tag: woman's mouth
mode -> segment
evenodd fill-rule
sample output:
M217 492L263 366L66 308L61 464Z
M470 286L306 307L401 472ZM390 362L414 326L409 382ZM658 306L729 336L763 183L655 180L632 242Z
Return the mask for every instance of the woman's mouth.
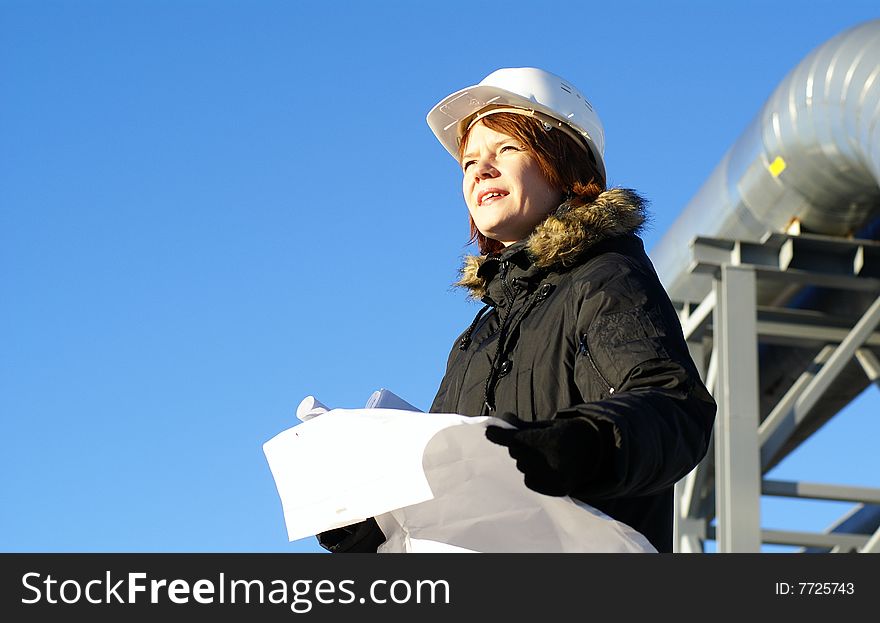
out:
M508 193L500 189L487 189L479 193L477 202L479 206L485 205L493 202L507 195Z

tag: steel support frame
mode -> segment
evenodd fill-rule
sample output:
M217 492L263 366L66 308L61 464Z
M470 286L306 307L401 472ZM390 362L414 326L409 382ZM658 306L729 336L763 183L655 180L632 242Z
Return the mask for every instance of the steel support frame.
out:
M864 346L876 344L879 335L873 331L880 321L880 296L851 329L810 327L778 321L778 316L790 313L786 310L773 310L774 322L759 321L756 294L757 279L776 279L792 267L793 248L800 242L782 241L778 235L769 240L770 253L760 249L759 244L701 238L695 241L693 272L712 273L715 286L699 305L681 305L680 317L686 340L701 375L718 403L713 447L700 464L676 485L674 552L702 552L705 539L716 539L719 552L759 552L762 543L832 547L831 551L880 552L880 528L868 535L827 532L823 534L762 530L760 526L760 499L762 494L801 498L877 502L880 489L761 481L772 446L778 447L816 400L829 387L842 364L855 358L873 383L880 388L880 361ZM759 428L757 340L763 335L797 339L799 332L801 339L827 343L814 362L813 370L807 370L785 395ZM847 288L879 291L877 270L863 271L863 265L856 262L856 270L844 276ZM804 270L803 261L796 272L799 282L829 284L829 276L821 259ZM716 526L710 525L705 513L705 483L714 469ZM838 252L838 241L820 241L824 251ZM839 285L842 274L838 264L833 271ZM711 320L711 343L706 339ZM841 248L854 242L840 241ZM871 252L877 257L877 246Z

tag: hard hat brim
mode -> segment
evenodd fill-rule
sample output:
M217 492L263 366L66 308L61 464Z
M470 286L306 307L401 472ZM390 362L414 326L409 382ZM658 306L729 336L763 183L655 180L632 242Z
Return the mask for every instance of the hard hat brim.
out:
M427 114L427 123L438 140L457 162L459 158L459 142L471 119L489 106L507 106L540 112L564 123L575 131L577 135L581 136L593 155L600 169L600 175L605 176L603 155L597 150L593 140L584 130L560 117L559 113L533 100L495 86L479 85L472 85L451 94L435 105Z

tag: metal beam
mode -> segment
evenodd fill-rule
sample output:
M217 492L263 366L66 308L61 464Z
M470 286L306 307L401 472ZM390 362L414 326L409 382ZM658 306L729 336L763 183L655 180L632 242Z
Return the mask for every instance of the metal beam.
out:
M871 534L880 528L880 505L872 505L856 504L831 525L822 531L828 533L859 534ZM829 552L829 547L820 547L816 548L804 548L804 553L818 553ZM834 547L830 549L830 553L836 553Z
M838 551L848 552L853 550L862 551L874 537L870 535L865 535L841 533L817 533L794 531L772 530L761 530L761 538L765 544L785 545L820 548L824 549L839 548ZM715 539L717 543L718 529L714 526L709 526L706 531L706 538L710 540Z
M831 343L838 344L842 342L849 333L849 329L835 327L760 320L760 314L757 329L761 343L800 346L818 345ZM880 332L872 332L864 342L864 346L880 347Z
M869 350L865 348L860 348L856 350L855 356L865 372L869 380L877 385L880 380L880 363L874 354Z
M761 278L780 279L836 288L876 291L880 286L878 263L880 263L880 244L876 241L807 234L790 234L774 233L759 242L703 237L697 236L692 243L693 263L690 268L691 272L717 274L722 265L752 265Z
M716 303L715 291L713 289L696 308L684 315L682 319L682 328L685 339L690 340L696 338L700 338L702 333L708 325L710 319Z
M778 434L782 439L773 447L780 446L792 433L798 424L795 420L794 409L797 400L815 377L817 373L834 352L835 348L831 346L825 346L813 360L812 365L802 373L758 427L758 438L761 449L761 459L762 471L773 458L769 449L771 447L768 441L774 435ZM765 452L764 448L768 448Z
M703 544L705 537L705 519L680 519L684 523L680 528L681 535L675 544L675 553L701 553L704 551Z
M791 531L769 530L763 530L762 537L764 543L773 544L829 548L840 547L843 551L860 550L868 543L870 535L863 535L836 533L815 533Z
M880 529L878 529L864 545L859 549L860 553L880 553Z
M753 268L723 265L720 271L720 280L715 281L716 301L715 332L720 391L715 395L718 406L715 429L716 488L716 514L719 552L759 552L761 544L760 517L760 494L761 478L758 451L758 387L756 321L756 276Z
M717 386L718 378L718 349L713 347L706 373L705 385L710 392L714 397L719 395L719 391Z
M769 480L764 480L762 484L762 494L771 496L853 502L868 504L880 504L880 488L845 486L800 482Z
M880 321L880 297L878 297L859 320L816 375L803 389L789 410L777 415L772 422L768 423L769 417L765 419L760 431L761 445L761 465L767 465L798 426L806 417L843 368L847 365L858 349Z
M837 344L843 341L858 318L850 318L833 315L811 310L758 306L757 311L757 331L761 343L787 345L802 347L814 344L818 347L827 344ZM711 335L711 314L716 302L713 290L702 302L687 313L683 310L680 315L684 336L689 342L702 340L705 335ZM864 343L865 346L880 347L880 331L875 331L868 336Z
M673 552L689 552L702 551L702 543L705 538L705 517L698 519L699 515L700 497L705 486L706 476L712 452L707 452L695 468L675 484L673 526ZM706 374L706 348L701 340L689 340L687 344L691 357L694 361L700 376L705 382Z
M699 516L701 508L701 497L705 488L709 472L714 461L714 439L710 439L710 448L696 467L676 484L681 486L676 490L680 500L681 517L694 517Z

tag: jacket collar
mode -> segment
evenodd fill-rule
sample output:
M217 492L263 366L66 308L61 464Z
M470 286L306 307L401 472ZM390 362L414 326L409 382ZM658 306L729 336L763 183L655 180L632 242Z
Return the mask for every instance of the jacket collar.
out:
M577 262L578 258L599 242L622 235L638 233L646 219L647 202L633 190L616 188L602 192L593 202L577 207L564 203L552 214L539 224L529 237L510 246L498 255L469 255L464 258L460 280L454 285L468 289L472 298L480 300L488 293L490 283L497 273L499 261L507 259L521 266L530 275L569 267Z

